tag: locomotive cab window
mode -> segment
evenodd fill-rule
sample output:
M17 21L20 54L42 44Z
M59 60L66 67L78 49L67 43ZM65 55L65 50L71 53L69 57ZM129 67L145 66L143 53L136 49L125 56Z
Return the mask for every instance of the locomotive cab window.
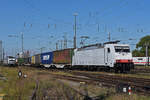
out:
M8 60L11 61L16 61L14 60Z
M110 53L110 48L107 48L108 53Z
M130 48L127 46L115 46L115 52L126 52L126 53L130 52Z

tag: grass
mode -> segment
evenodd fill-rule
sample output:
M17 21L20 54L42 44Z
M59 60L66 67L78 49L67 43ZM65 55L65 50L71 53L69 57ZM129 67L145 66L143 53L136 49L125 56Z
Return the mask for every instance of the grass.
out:
M63 83L52 77L51 78L51 73L54 74L71 76L73 75L68 72L64 72L60 71L55 72L26 67L22 68L21 69L23 73L23 74L27 74L27 78L23 78L19 79L18 76L18 72L19 68L1 67L0 68L0 75L4 76L7 79L5 80L0 79L0 94L4 94L7 96L3 99L6 100L29 100L31 97L36 86L36 82L38 81L38 88L36 92L36 100L45 100L50 98L52 100L83 100L84 98L84 97L80 95L72 88L70 88L69 83L67 85L65 82ZM87 85L87 88L86 86L89 95L98 96L100 100L150 100L150 97L137 95L138 94L133 94L130 96L123 94L117 94L114 89L110 88L101 87L92 85ZM76 89L84 89L84 87L73 87ZM43 73L44 74L39 74L39 73Z
M43 100L48 99L52 100L50 99L55 100L84 100L80 98L83 98L73 90L71 90L73 89L64 84L60 83L56 80L52 79L49 79L49 80L45 82L41 81L40 82L37 94L37 100Z
M73 75L67 72L66 74L66 72L59 71L55 72L50 72L56 75L64 75L69 76L73 76Z
M4 76L8 80L0 80L0 93L4 94L7 96L3 99L6 100L28 100L31 98L33 91L35 88L36 84L36 80L40 81L39 82L38 90L36 94L37 96L37 100L44 100L49 97L50 97L55 100L56 98L62 100L61 98L63 98L65 100L70 100L70 98L73 98L73 100L83 100L79 98L79 95L74 92L71 88L67 87L67 85L61 84L54 79L52 79L50 73L52 73L62 75L69 75L71 74L60 72L49 72L44 70L40 70L32 68L31 69L29 68L23 67L25 68L16 68L4 67L0 67L0 74ZM20 80L18 77L18 73L19 69L21 69L23 73L23 74L27 74L27 78L23 78L23 76ZM44 73L48 73L46 74L37 74L41 72Z
M5 100L16 100L20 98L23 100L28 100L31 94L31 93L35 86L35 82L31 79L29 78L25 78L27 79L23 78L19 79L18 76L18 69L16 68L4 67L0 67L0 74L1 74L5 77L6 77L7 80L0 80L0 89L1 87L0 93L2 93L6 95ZM25 73L28 73L24 71L22 71Z

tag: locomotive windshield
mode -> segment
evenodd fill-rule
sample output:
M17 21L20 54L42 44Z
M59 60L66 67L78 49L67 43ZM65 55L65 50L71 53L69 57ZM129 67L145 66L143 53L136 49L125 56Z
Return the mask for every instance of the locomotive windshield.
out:
M115 52L130 52L130 48L127 46L115 46Z
M12 60L8 60L11 61L16 61L14 60L10 59Z

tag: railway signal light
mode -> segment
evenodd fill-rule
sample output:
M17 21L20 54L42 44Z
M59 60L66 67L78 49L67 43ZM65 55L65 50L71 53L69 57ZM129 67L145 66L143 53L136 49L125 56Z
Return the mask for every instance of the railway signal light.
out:
M129 95L131 95L131 87L129 85L128 90Z

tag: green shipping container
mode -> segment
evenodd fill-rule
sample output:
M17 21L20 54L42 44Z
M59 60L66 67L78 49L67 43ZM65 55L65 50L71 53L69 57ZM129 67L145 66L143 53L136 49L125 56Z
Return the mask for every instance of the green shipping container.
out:
M20 65L24 64L24 58L18 58L18 64Z

